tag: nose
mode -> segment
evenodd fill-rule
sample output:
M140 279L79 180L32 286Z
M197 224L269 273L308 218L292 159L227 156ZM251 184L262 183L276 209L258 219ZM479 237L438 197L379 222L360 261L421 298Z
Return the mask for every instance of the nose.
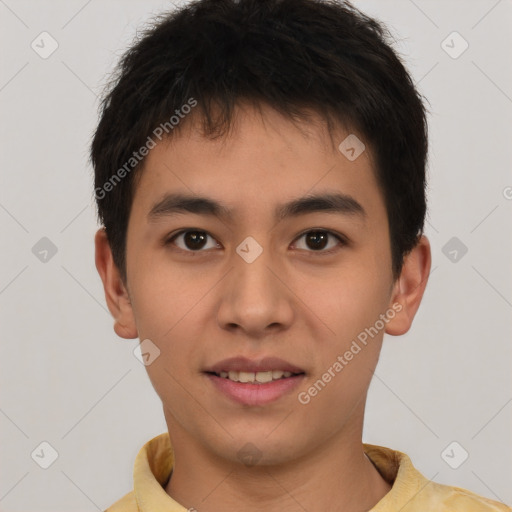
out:
M286 283L286 278L270 251L263 250L255 260L251 262L235 252L232 257L233 265L232 269L223 281L223 285L220 290L220 306L218 310L218 322L222 329L232 331L240 330L252 338L261 338L272 332L277 332L289 328L293 320L294 312L293 304L294 296L289 283Z

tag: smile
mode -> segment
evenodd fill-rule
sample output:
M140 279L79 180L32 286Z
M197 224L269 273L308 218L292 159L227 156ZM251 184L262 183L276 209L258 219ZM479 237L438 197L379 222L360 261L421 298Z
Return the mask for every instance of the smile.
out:
M246 406L262 406L278 400L292 393L301 383L306 376L304 373L296 374L279 370L274 370L270 371L250 372L242 372L234 371L214 373L215 372L205 372L205 375L213 385L213 389L223 397L228 399L232 402Z
M299 375L288 371L278 370L270 370L268 371L251 372L241 371L222 371L219 373L214 373L219 377L236 382L262 384L285 378L289 378L293 375Z

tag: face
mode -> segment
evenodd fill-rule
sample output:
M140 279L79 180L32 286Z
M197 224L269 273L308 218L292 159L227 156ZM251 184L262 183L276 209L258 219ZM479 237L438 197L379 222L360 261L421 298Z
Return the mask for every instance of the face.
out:
M127 234L127 303L116 314L121 335L151 340L149 346L161 353L145 368L161 400L173 444L194 446L227 460L238 461L247 452L264 464L284 462L315 452L329 440L361 436L365 399L379 355L384 331L395 334L407 331L414 312L403 293L408 283L393 282L389 231L383 197L375 179L369 146L353 161L334 146L320 121L303 126L305 133L273 111L264 109L265 121L250 108L239 109L235 133L213 142L190 130L150 151L134 196ZM208 199L202 202L175 201L177 194ZM423 270L413 272L418 286L430 262L422 259ZM340 129L334 138L340 144L351 132ZM315 202L303 200L313 195L320 198ZM256 379L261 382L235 382Z

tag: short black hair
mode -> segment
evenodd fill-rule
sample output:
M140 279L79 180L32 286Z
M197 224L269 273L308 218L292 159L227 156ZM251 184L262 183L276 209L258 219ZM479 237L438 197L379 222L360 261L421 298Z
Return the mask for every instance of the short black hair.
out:
M107 85L100 107L100 120L92 140L90 155L95 174L95 193L99 220L105 228L115 263L126 283L126 234L134 191L148 150L157 138L174 136L194 116L201 115L203 136L220 137L232 128L233 109L243 101L271 107L292 121L309 120L308 111L320 114L327 124L331 138L333 126L347 126L361 137L373 154L376 177L384 198L389 222L393 275L396 280L401 271L404 257L417 243L423 231L426 209L426 172L428 138L425 105L400 57L391 47L392 38L384 25L362 13L348 2L329 0L195 0L177 9L156 16L123 55Z

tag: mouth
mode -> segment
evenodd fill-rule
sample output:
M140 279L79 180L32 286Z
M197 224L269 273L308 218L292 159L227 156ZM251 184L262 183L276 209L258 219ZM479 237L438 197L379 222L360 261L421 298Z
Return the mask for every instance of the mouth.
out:
M223 396L239 404L253 406L261 406L277 400L292 392L303 380L306 376L306 371L279 358L269 357L256 361L241 357L237 357L222 361L203 371L213 385L214 389Z
M273 370L253 372L230 370L232 371L208 372L205 373L216 376L223 379L227 379L234 382L257 384L263 384L275 381L281 380L300 375L304 375L304 372L294 372L279 370Z

